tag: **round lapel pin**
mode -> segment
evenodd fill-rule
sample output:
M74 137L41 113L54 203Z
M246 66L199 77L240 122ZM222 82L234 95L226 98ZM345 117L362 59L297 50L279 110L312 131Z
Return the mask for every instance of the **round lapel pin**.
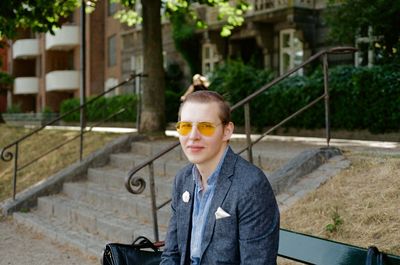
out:
M185 191L182 195L182 200L186 203L188 203L190 199L190 193L187 191Z

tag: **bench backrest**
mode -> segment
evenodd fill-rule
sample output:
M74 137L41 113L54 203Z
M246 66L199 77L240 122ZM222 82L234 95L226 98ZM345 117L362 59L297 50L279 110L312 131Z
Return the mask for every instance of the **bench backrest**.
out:
M312 236L282 229L280 231L280 239L278 255L285 258L307 264L339 265L365 265L368 249L363 248ZM398 256L383 254L383 265L400 265L400 257Z

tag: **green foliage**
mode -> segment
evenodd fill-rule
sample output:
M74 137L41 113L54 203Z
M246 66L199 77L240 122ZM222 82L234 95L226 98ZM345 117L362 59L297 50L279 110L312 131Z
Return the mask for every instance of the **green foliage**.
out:
M225 37L229 36L234 28L242 25L244 21L244 13L251 8L247 1L243 0L237 0L233 1L225 0L199 0L195 1L183 0L175 1L177 0L166 0L162 2L167 16L178 14L186 14L187 18L191 20L188 24L194 25L198 28L207 28L206 22L198 17L193 7L193 3L197 3L215 7L218 8L218 20L222 20L223 24L221 31L221 36ZM113 0L113 2L120 2L123 8L116 13L115 18L119 19L123 23L125 23L130 26L143 22L141 18L134 8L136 0ZM91 7L92 9L95 1L91 1ZM185 26L183 25L174 24L174 26Z
M11 104L13 105L8 106L6 112L7 113L22 113L21 105L19 104Z
M15 28L29 28L36 32L47 32L54 33L54 29L60 26L60 20L67 17L71 13L80 5L80 1L76 0L56 0L52 1L42 0L0 0L0 37L14 38L16 32Z
M52 110L51 107L47 106L46 105L42 111L43 114L49 114L54 112Z
M240 61L231 60L219 67L213 74L211 78L211 84L209 89L216 91L223 95L231 104L235 104L245 97L251 94L265 84L272 80L273 76L270 72L263 70L256 69L254 66L246 65ZM259 97L252 101L250 107L250 111L253 117L256 112L258 117L252 121L252 125L259 127L263 125L263 119L259 115L265 115L264 106L265 108L264 97ZM244 114L243 107L233 112L232 117L233 121L238 124L244 124Z
M101 121L116 113L124 108L127 110L117 115L108 121L127 122L132 122L136 120L137 107L137 99L136 95L117 95L119 96L107 97L102 97L89 103L87 107L87 121L92 122ZM80 104L79 98L75 98L66 100L61 103L60 115L63 115L74 109L79 108ZM67 122L78 122L80 119L80 111L76 110L62 119Z
M400 74L397 70L397 65L393 65L355 68L351 66L342 66L330 69L329 75L330 109L331 128L351 130L366 129L373 133L395 132L400 130L400 88L399 84ZM293 76L271 87L250 102L251 118L251 124L259 129L275 125L311 102L323 94L324 90L323 73L319 68L307 76ZM270 81L273 75L263 70L257 70L252 67L236 61L232 61L217 70L213 75L210 88L224 95L231 103L235 104ZM324 102L320 101L312 107L297 116L284 126L287 127L313 129L325 128L325 109ZM244 125L243 106L232 113L234 122L240 126Z
M183 57L188 64L192 74L193 75L200 72L200 64L201 58L199 57L200 53L200 44L195 36L196 25L190 19L187 13L182 10L178 10L170 16L170 20L173 26L172 35L176 49Z
M166 77L166 92L165 96L166 104L165 103L166 109L166 116L167 122L177 122L177 116L180 104L180 97L183 93L184 87L183 89L182 83L183 73L180 68L179 64L171 64L167 66Z
M364 33L365 36L370 27L374 36L380 36L377 47L381 49L380 54L390 61L395 57L399 57L400 19L400 1L384 0L371 1L367 0L330 0L327 11L326 19L330 28L330 34L332 39L343 43L353 43L357 34Z
M14 78L7 73L5 72L1 72L0 70L0 85L11 85L13 82Z
M343 219L341 217L338 212L338 209L335 209L331 216L332 220L332 223L327 224L325 228L325 230L331 233L337 232L339 228L343 223Z

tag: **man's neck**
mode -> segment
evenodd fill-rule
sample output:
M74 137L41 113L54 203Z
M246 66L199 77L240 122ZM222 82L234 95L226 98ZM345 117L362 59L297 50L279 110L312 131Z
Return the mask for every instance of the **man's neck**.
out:
M218 159L214 160L216 161L211 161L208 163L200 164L196 164L196 166L200 174L201 182L202 182L203 190L206 190L207 186L207 183L208 179L211 175L216 169L218 165L222 158L222 157L226 150L227 146L227 145L223 148L222 148L218 155Z

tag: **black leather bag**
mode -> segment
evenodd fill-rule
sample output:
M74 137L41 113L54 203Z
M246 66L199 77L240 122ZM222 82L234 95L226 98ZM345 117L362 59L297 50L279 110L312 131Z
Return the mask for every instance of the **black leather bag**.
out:
M161 260L161 251L159 251L159 247L164 246L163 242L153 243L145 237L137 237L132 244L110 243L106 245L103 253L103 257L102 264L105 265L158 265ZM148 250L141 250L143 249L150 249Z
M368 249L366 261L365 265L374 265L372 264L380 265L384 265L383 260L383 253L379 251L377 247L373 246L370 246ZM376 259L376 262L373 262L374 259Z

